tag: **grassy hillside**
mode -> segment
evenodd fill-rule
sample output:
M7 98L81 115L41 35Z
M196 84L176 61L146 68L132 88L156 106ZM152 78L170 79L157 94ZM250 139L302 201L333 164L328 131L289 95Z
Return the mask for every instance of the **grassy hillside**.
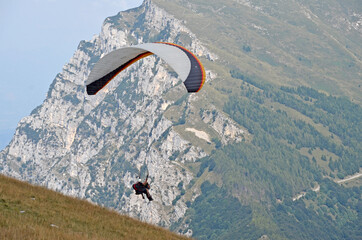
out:
M0 239L108 239L187 239L159 227L153 226L116 213L112 211L94 205L88 202L68 197L52 191L2 176L0 176Z

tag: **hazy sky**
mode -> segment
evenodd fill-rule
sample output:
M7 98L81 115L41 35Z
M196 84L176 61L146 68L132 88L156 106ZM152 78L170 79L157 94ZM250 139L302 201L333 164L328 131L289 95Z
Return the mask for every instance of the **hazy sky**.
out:
M9 143L21 118L29 115L32 110L43 102L50 85L57 73L62 72L62 66L69 61L81 40L90 40L94 34L99 34L103 22L106 17L115 15L121 11L141 5L142 0L0 0L0 97L0 151Z

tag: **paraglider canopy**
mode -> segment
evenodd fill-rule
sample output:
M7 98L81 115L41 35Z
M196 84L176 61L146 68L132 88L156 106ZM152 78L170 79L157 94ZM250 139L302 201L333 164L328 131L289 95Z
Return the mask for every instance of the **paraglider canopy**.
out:
M94 95L110 82L116 75L137 61L150 55L154 54L161 58L168 63L179 76L183 82L188 92L198 92L203 86L205 79L205 72L203 66L196 56L184 47L175 44L162 42L150 43L136 45L115 50L106 55L95 64L86 82L86 90L89 95Z

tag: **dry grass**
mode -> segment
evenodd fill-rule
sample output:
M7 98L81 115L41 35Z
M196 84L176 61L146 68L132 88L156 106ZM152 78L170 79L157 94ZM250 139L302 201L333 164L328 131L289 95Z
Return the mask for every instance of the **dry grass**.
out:
M115 212L107 209L96 206L86 201L68 197L41 187L35 186L6 177L0 175L0 239L104 239L188 239L162 228L150 225L136 220L126 216L122 216Z

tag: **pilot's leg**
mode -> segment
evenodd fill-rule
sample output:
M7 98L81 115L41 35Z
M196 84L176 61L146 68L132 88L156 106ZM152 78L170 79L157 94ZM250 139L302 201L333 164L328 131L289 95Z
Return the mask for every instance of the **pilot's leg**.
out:
M146 194L149 201L152 201L153 199L150 194L148 190L146 188Z

